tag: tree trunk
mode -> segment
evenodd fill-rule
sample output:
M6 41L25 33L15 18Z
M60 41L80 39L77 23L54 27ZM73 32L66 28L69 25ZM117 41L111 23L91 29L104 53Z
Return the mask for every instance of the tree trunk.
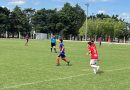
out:
M83 37L84 36L80 36L81 42Z
M118 37L118 44L120 40Z
M1 37L1 32L0 34L0 39Z
M75 41L75 37L74 35L74 39Z
M79 36L77 36L77 40L79 41Z
M124 35L124 43L126 43L126 39Z
M12 38L14 38L14 31L12 34Z
M10 33L8 31L7 38L9 38Z

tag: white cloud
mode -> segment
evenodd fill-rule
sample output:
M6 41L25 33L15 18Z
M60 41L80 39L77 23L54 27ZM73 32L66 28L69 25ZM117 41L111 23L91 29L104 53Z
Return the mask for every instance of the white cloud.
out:
M37 5L41 4L39 3L41 2L35 2L32 4Z
M125 12L120 15L120 16L125 18L130 19L130 12L128 13Z
M120 14L119 17L126 20L126 21L130 21L130 12L124 12Z
M78 3L76 3L72 0L53 0L51 1L57 2L66 3L67 2L71 4L72 6L76 6L74 5ZM60 6L59 9L60 11ZM62 7L63 7L63 6L62 5Z
M26 3L26 0L8 0L8 4L11 5L22 5Z
M75 3L71 0L52 0L52 1L65 3L67 2L72 4L73 6L74 4Z
M6 6L1 6L2 8L6 8L10 10L10 8Z
M86 0L89 2L109 2L113 0L111 0Z
M1 6L3 8L6 6Z
M54 1L61 2L66 3L64 2L69 2L71 0L51 0Z
M100 13L106 14L106 11L104 10L100 10L96 13L100 14L102 14Z
M56 7L58 11L62 9L63 6L59 5L56 6Z

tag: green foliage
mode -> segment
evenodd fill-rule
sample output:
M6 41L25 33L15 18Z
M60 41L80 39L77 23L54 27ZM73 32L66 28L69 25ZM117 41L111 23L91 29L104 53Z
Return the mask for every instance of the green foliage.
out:
M32 22L34 25L34 27L38 33L39 32L52 33L54 34L59 33L64 34L64 35L66 38L68 34L69 36L70 34L74 36L78 35L79 31L80 28L85 20L85 14L81 7L77 4L77 5L73 7L68 3L66 3L63 8L59 11L55 10L57 9L51 10L42 9L37 11L32 18Z
M63 21L66 21L62 23L65 23L66 32L64 33L67 33L69 36L71 34L73 36L77 36L79 34L79 30L83 24L85 20L85 13L84 12L78 4L74 7L70 6L69 2L68 4L67 2L62 9L61 11L66 18L64 19L67 19Z
M31 30L31 25L30 25L25 13L24 14L20 7L16 6L12 12L11 11L10 18L10 28L9 32L11 32L14 36L14 33L22 32L23 33L29 33Z
M52 10L50 9L47 10L44 8L40 10L36 10L31 8L27 8L23 10L20 7L16 6L13 11L10 12L7 8L0 7L0 28L1 28L0 32L0 36L6 32L4 31L8 31L11 35L12 33L12 37L20 32L21 32L23 36L26 33L30 33L30 32L35 30L36 32L49 33L57 34L59 33L65 36L66 37L71 34L74 36L78 35L79 31L80 28L85 20L85 15L84 11L78 4L73 7L68 3L66 3L62 9L62 10L57 11L57 9Z
M9 16L10 12L6 7L2 8L4 7L0 7L0 36L1 38L1 34L6 32L9 28Z
M110 16L106 14L99 14L91 16L88 17L88 26L86 29L86 20L85 22L86 16L84 10L77 4L74 6L73 6L69 3L65 3L62 9L58 11L57 9L48 9L48 10L44 8L39 10L36 10L31 8L27 8L23 10L20 7L16 6L13 11L10 11L6 8L0 7L0 30L0 36L6 32L7 31L12 34L13 38L16 33L18 36L18 32L21 32L23 36L26 33L30 33L34 31L38 32L47 33L60 34L66 38L67 40L69 35L74 36L84 36L87 31L87 36L90 38L94 38L95 36L100 37L101 35L104 39L110 36L113 38L123 39L124 37L127 39L130 37L129 32L126 27L130 25L123 20L125 19L119 19L119 17L118 15L114 15Z
M123 20L119 19L118 20L118 15L113 15L112 17L107 15L101 14L97 14L96 16L92 16L88 17L88 21L87 22L88 22L87 27L88 25L87 35L88 37L93 38L96 36L99 37L101 36L106 40L107 37L110 36L113 38L115 38L115 37L119 39L123 39L125 37L127 40L129 37L129 32L126 28L128 25ZM85 33L86 29L86 27L86 20L83 25L80 29L79 32L82 37Z

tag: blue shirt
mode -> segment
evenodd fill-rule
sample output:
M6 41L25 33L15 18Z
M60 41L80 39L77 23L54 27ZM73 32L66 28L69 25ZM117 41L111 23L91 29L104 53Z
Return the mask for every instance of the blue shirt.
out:
M61 42L59 46L60 47L60 51L61 53L65 53L63 48L64 46L63 42L62 44Z
M51 38L51 43L56 43L56 39L55 38Z

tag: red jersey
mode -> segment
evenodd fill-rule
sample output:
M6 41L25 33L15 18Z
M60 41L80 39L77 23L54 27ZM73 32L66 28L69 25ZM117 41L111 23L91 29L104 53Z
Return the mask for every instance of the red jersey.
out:
M98 53L96 48L95 45L91 45L93 46L89 46L88 49L91 54L91 59L98 59Z
M96 50L96 46L94 42L92 45Z

